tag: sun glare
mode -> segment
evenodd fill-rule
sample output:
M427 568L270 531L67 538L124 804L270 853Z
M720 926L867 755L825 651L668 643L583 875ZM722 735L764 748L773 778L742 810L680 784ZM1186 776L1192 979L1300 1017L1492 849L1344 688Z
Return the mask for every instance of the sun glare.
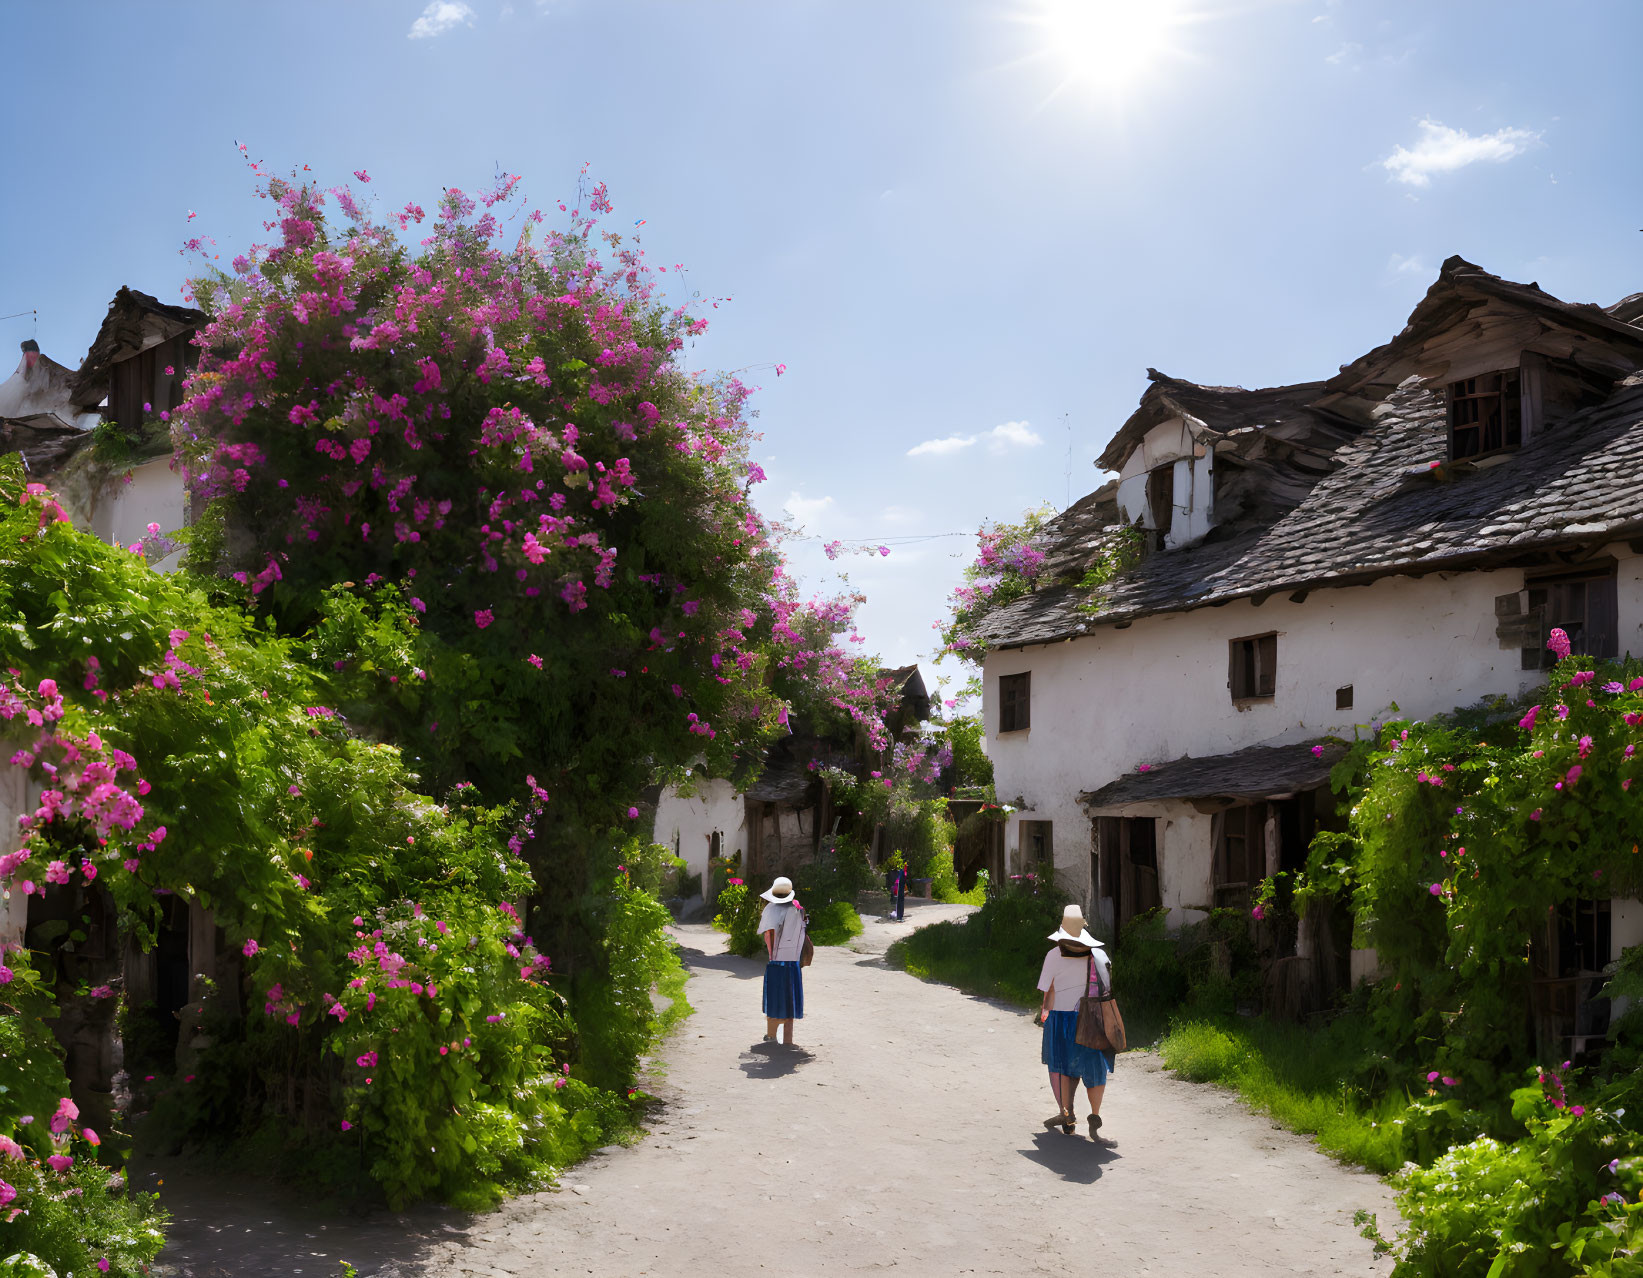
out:
M1157 70L1168 55L1179 52L1171 42L1186 17L1178 0L1033 0L1026 19L1041 31L1042 54L1061 68L1062 77L1057 92L1072 89L1118 94L1137 85Z

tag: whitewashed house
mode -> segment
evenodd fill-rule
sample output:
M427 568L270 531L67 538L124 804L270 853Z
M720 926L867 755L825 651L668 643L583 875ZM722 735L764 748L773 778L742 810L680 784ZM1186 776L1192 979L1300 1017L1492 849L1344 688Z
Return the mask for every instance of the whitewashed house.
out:
M1242 904L1265 874L1300 866L1318 823L1338 820L1326 778L1342 747L1313 746L1392 716L1422 717L1521 691L1544 677L1546 632L1562 626L1579 651L1602 657L1643 652L1643 327L1643 297L1608 308L1570 304L1452 257L1400 335L1320 382L1263 390L1199 386L1158 375L1097 462L1120 477L1068 509L1045 529L1046 570L1032 593L998 610L983 622L985 734L1001 801L1018 807L1006 839L1014 868L1047 865L1110 926L1162 905L1174 926L1202 918L1212 906ZM1634 902L1616 902L1577 925L1580 969L1599 969L1623 945L1643 940L1643 913ZM1140 526L1147 549L1139 563L1093 594L1080 580L1126 529Z

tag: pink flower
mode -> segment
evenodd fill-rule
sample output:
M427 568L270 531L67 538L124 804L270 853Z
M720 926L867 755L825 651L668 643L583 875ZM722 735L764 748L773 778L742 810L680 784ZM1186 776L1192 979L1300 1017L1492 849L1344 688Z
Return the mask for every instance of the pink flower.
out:
M259 943L254 939L247 939L242 948L242 954L248 958L253 956L259 952Z
M47 1164L55 1171L59 1173L66 1173L72 1166L74 1161L72 1157L64 1154L52 1154L46 1160Z
M1251 909L1251 915L1257 922L1265 918L1265 911L1264 906L1257 904Z
M1560 628L1555 628L1550 631L1546 646L1550 650L1561 660L1567 659L1570 654L1571 646L1569 638L1565 631Z
M1429 891L1432 896L1440 896L1443 891L1442 884L1438 882L1433 882L1430 886Z
M628 810L628 819L635 819L639 816L639 811L637 807L630 807Z
M493 611L489 609L477 610L474 615L475 624L481 630L491 625L494 619Z
M353 1125L348 1120L342 1120L340 1124L340 1129L345 1132L351 1130Z
M16 1188L0 1179L0 1206L4 1206L10 1204L17 1196Z
M1443 1085L1447 1087L1457 1086L1458 1080L1450 1077L1444 1076L1442 1080Z
M1137 770L1138 772L1143 773L1150 771L1153 766L1151 764L1143 763L1138 765Z
M1538 703L1530 709L1527 713L1519 722L1519 727L1527 731L1533 731L1536 724L1536 719L1541 707Z
M60 1101L56 1111L50 1122L50 1129L53 1133L60 1134L66 1131L80 1114L78 1108L70 1098L64 1097Z
M1311 748L1312 754L1316 757L1321 757L1323 752L1323 745L1316 745Z
M1569 1111L1572 1116L1579 1117L1584 1116L1585 1111L1583 1106L1579 1105L1573 1105Z
M1439 1079L1440 1075L1438 1071L1434 1070L1428 1073L1427 1078L1428 1083L1435 1082Z
M94 1147L100 1146L101 1142L100 1136L93 1129L87 1128L82 1128L81 1137Z

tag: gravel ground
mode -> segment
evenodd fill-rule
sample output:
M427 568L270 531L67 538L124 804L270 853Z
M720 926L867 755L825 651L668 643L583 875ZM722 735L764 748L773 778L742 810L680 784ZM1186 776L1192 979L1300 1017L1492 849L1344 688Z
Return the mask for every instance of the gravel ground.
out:
M696 1010L661 1050L662 1073L649 1087L663 1102L637 1146L604 1150L566 1173L558 1190L517 1199L483 1218L437 1212L355 1221L326 1220L260 1197L225 1212L220 1193L182 1181L168 1196L182 1226L164 1258L177 1278L337 1273L342 1257L379 1278L562 1274L738 1277L757 1274L1054 1274L1359 1275L1389 1272L1350 1223L1361 1206L1396 1224L1389 1192L1375 1177L1339 1165L1219 1090L1177 1081L1144 1052L1121 1056L1103 1107L1111 1149L1040 1127L1053 1106L1029 1015L888 969L881 956L891 941L921 924L968 913L968 907L910 903L907 923L872 920L850 948L821 948L806 975L806 1009L795 1050L761 1043L760 964L724 954L721 936L702 924L676 928L693 975L688 995Z

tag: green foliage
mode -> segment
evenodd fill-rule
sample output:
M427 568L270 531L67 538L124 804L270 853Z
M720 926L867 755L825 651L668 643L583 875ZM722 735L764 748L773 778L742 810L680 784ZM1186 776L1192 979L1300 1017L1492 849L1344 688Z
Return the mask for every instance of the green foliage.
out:
M1575 1274L1636 1274L1643 1265L1643 1217L1639 1213L1639 1194L1643 1189L1643 1137L1617 1113L1598 1106L1553 1105L1562 1091L1547 1092L1538 1082L1513 1092L1513 1109L1528 1135L1512 1144L1485 1135L1450 1148L1428 1166L1408 1165L1394 1180L1407 1230L1396 1244L1381 1243L1396 1254L1399 1278L1555 1278ZM1380 1239L1372 1224L1365 1234Z
M942 734L952 750L952 769L955 787L961 790L974 787L992 787L994 780L993 764L983 748L984 730L981 714L959 715L945 720L941 726Z
M93 1275L97 1261L107 1260L109 1274L130 1278L143 1274L163 1245L164 1214L153 1195L128 1192L115 1130L92 1133L75 1122L51 1122L70 1092L61 1057L46 1023L55 1010L37 972L13 954L8 967L0 955L0 970L9 974L0 991L0 1135L9 1143L0 1160L0 1196L6 1199L0 1218L0 1273L30 1274L19 1255L62 1275ZM55 1154L74 1159L65 1172L52 1169L44 1161ZM65 1126L53 1140L52 1126Z
M848 901L838 900L808 910L808 923L810 939L816 946L833 946L844 945L863 931L863 922L855 909Z
M878 883L878 877L869 864L863 847L851 840L839 840L825 844L821 852L810 862L795 869L791 876L797 896L803 906L813 917L825 907L834 903L853 904L858 894Z
M764 903L761 897L740 880L732 879L720 894L718 900L719 912L714 919L713 926L728 935L727 947L731 953L744 957L752 957L766 951L758 929Z
M988 891L988 876L985 870L980 871L975 886L967 892L961 890L954 864L953 851L947 847L932 857L928 868L933 899L944 903L965 904L980 906L986 902Z
M1110 529L1104 534L1099 548L1091 559L1087 570L1078 585L1087 597L1078 607L1079 612L1088 616L1097 616L1105 609L1107 587L1139 564L1144 554L1146 541L1144 530L1134 526L1121 526Z

